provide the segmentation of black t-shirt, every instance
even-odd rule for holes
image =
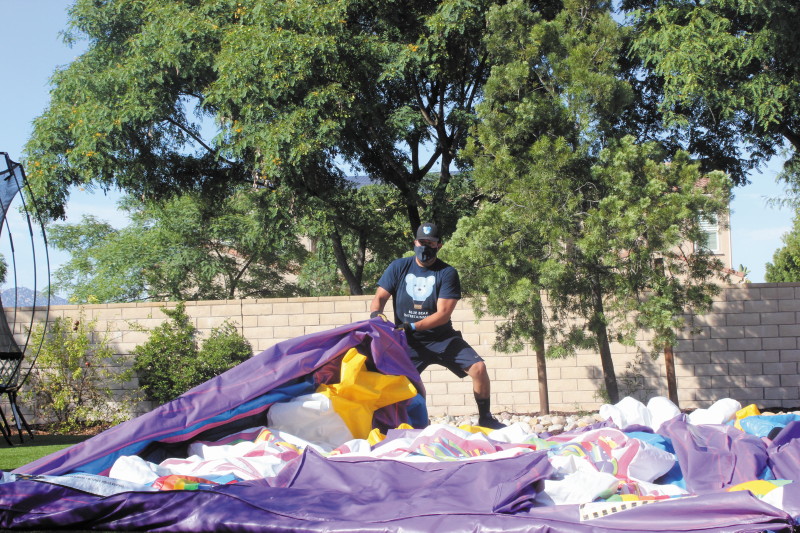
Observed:
[[[438,259],[429,267],[420,267],[414,257],[404,257],[394,261],[387,267],[377,284],[392,294],[395,322],[399,324],[406,322],[416,322],[436,312],[438,299],[461,299],[460,276],[455,268]],[[440,339],[453,334],[452,321],[430,330],[415,332],[415,337],[422,339]]]

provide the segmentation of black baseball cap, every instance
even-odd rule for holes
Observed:
[[[416,235],[416,240],[430,240],[441,241],[438,227],[435,223],[425,222],[419,226]]]

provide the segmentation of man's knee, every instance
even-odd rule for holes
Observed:
[[[472,365],[467,369],[467,373],[473,378],[486,376],[488,377],[486,366],[484,361],[478,361]]]

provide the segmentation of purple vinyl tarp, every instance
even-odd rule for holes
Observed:
[[[523,476],[536,477],[537,460],[523,455],[511,461],[485,461],[470,472],[456,463],[423,467],[411,473],[402,462],[384,460],[371,463],[368,474],[350,475],[351,464],[331,461],[324,466],[325,486],[320,488],[314,482],[319,474],[311,469],[320,465],[315,459],[303,463],[303,482],[286,487],[274,487],[261,480],[221,486],[214,490],[150,492],[131,492],[101,497],[56,485],[24,480],[0,486],[0,527],[10,529],[90,528],[112,530],[173,531],[333,531],[365,532],[410,531],[441,532],[483,531],[527,532],[686,531],[731,532],[792,531],[791,518],[784,512],[762,502],[746,492],[719,492],[650,504],[620,512],[583,519],[585,512],[579,504],[539,508],[520,505],[533,488],[520,485],[515,493],[513,482]],[[514,512],[494,511],[494,503],[515,501]],[[416,481],[421,485],[417,492],[408,488]],[[338,479],[346,480],[350,485],[335,486]],[[533,460],[534,473],[525,472]],[[401,478],[401,483],[386,481]],[[441,481],[443,490],[435,489]]]
[[[651,441],[671,445],[681,465],[677,472],[693,495],[657,501],[601,501],[579,504],[540,506],[535,499],[546,481],[556,476],[545,448],[527,447],[519,455],[424,462],[353,456],[324,456],[309,447],[289,463],[277,476],[192,490],[118,490],[104,496],[72,488],[59,481],[79,473],[102,476],[120,456],[163,457],[182,452],[189,441],[238,432],[261,420],[271,405],[336,379],[340,357],[352,347],[370,356],[377,372],[406,376],[422,391],[418,374],[406,356],[404,334],[394,331],[392,325],[375,319],[283,342],[145,415],[16,470],[12,480],[0,484],[0,529],[81,529],[164,531],[301,531],[305,532],[472,531],[554,532],[669,531],[682,532],[791,531],[800,508],[800,493],[795,482],[785,486],[783,511],[746,491],[726,492],[733,485],[777,470],[785,479],[800,480],[795,424],[790,424],[773,442],[748,435],[729,426],[692,426],[683,415],[665,424]],[[406,420],[405,401],[376,411],[374,426],[389,429]],[[389,447],[417,430],[392,430],[378,447]],[[645,437],[647,428],[630,428]],[[497,449],[507,451],[511,444],[499,444]]]
[[[135,455],[160,446],[173,447],[214,430],[219,433],[241,421],[239,425],[263,414],[281,395],[272,394],[275,390],[292,382],[311,376],[319,383],[338,378],[338,370],[329,368],[350,348],[364,346],[370,353],[377,370],[385,374],[407,376],[419,391],[424,391],[418,373],[405,354],[405,336],[393,331],[393,326],[380,320],[370,320],[281,342],[224,373],[192,389],[176,399],[146,414],[112,428],[88,440],[19,468],[15,473],[56,475],[74,472],[105,474],[115,459],[122,455]],[[403,405],[393,405],[382,409],[375,415],[384,426],[395,427],[406,419]]]

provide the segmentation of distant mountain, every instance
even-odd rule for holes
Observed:
[[[19,287],[16,289],[10,288],[0,291],[0,298],[3,307],[29,307],[46,305],[47,301],[46,294],[40,292],[36,296],[33,290],[26,287]],[[70,303],[67,300],[56,295],[51,295],[50,302],[51,305],[65,305]]]

